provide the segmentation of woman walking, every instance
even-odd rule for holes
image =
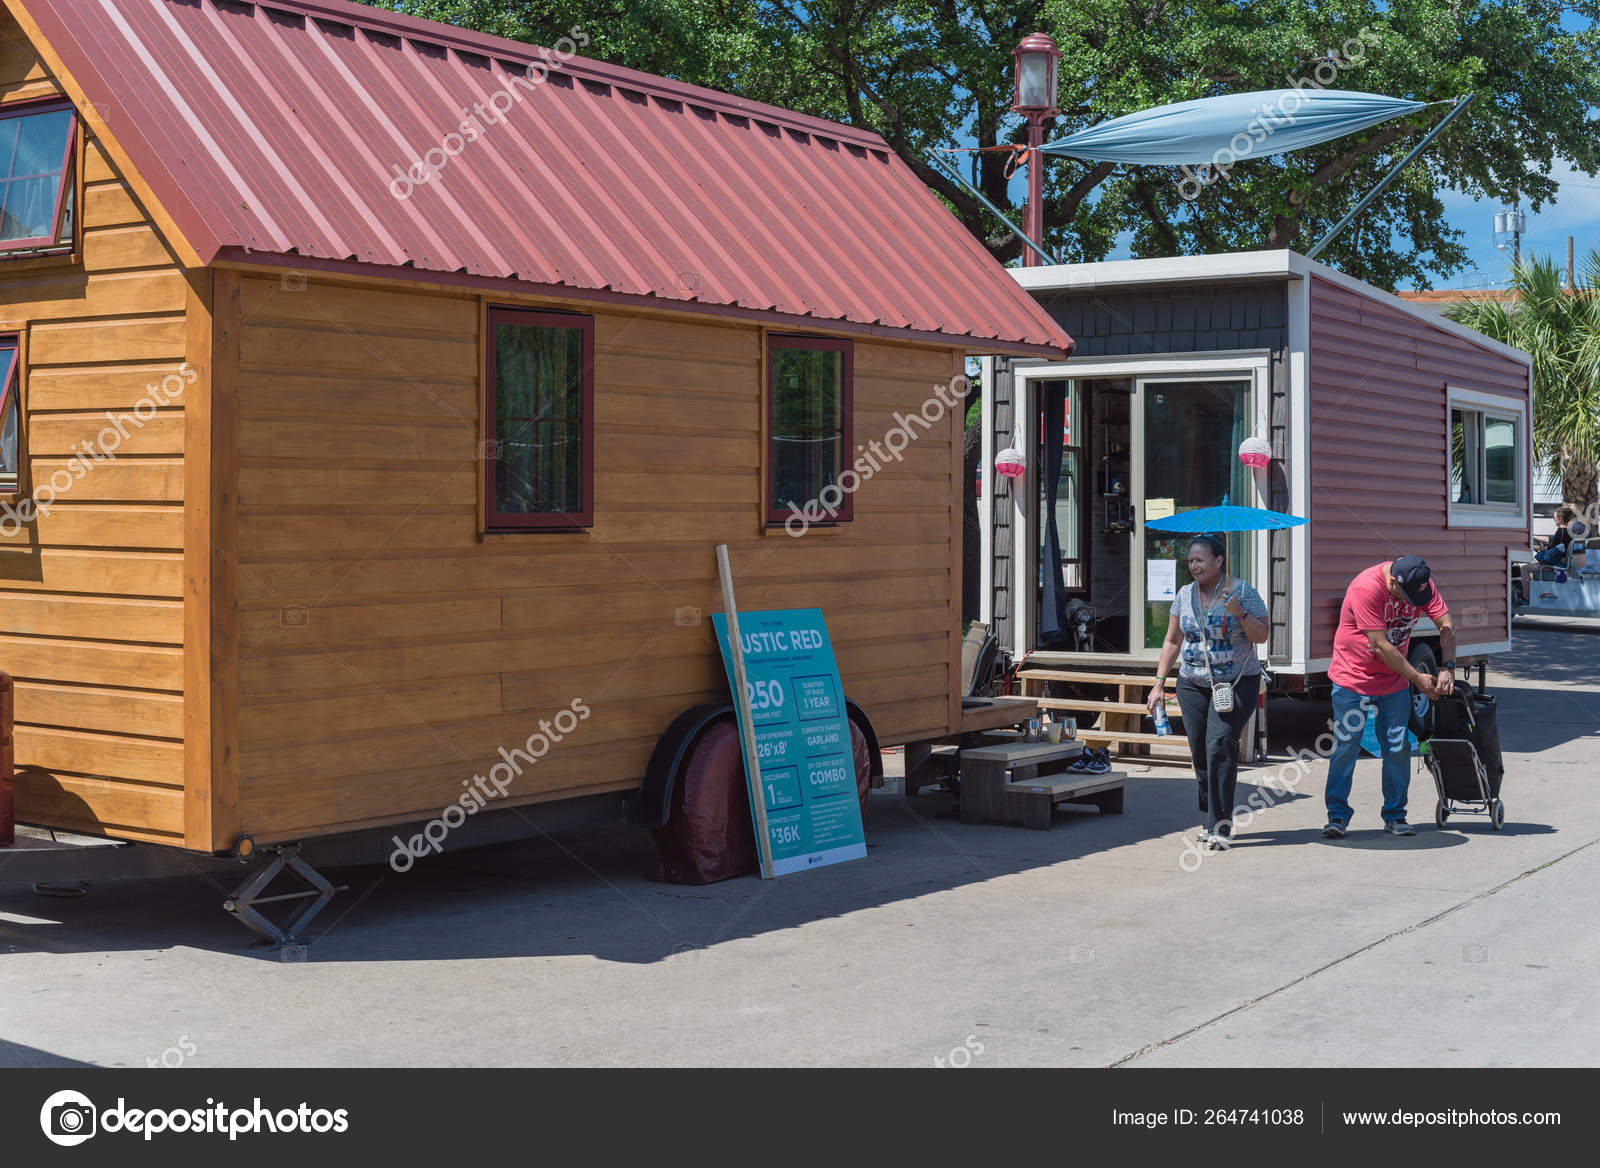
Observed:
[[[1218,536],[1200,535],[1190,542],[1187,565],[1194,581],[1180,590],[1174,603],[1155,681],[1146,702],[1153,715],[1158,702],[1165,701],[1165,683],[1176,663],[1180,666],[1177,693],[1198,785],[1199,809],[1204,815],[1199,842],[1208,850],[1226,850],[1231,838],[1241,734],[1256,709],[1262,672],[1254,646],[1265,642],[1270,634],[1266,605],[1250,584],[1226,573],[1226,546]]]

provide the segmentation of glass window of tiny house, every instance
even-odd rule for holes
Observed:
[[[497,308],[489,310],[484,442],[486,526],[490,529],[574,530],[593,523],[593,319],[581,315]]]
[[[799,512],[812,523],[849,522],[853,517],[852,494],[840,485],[852,448],[853,348],[851,342],[842,339],[769,335],[768,340],[769,389],[768,394],[768,522],[783,523]]]
[[[16,337],[0,338],[0,493],[17,491],[20,480],[20,451],[19,434],[20,426],[18,352]]]
[[[71,202],[70,174],[76,117],[70,106],[44,106],[30,105],[9,109],[0,105],[0,249],[16,249],[54,245],[63,238]]]
[[[1520,419],[1481,410],[1453,407],[1451,411],[1451,503],[1460,506],[1519,506]]]

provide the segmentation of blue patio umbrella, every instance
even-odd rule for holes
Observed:
[[[1226,494],[1220,505],[1187,510],[1162,519],[1146,521],[1146,530],[1182,533],[1221,533],[1287,529],[1308,523],[1307,519],[1270,510],[1231,505]]]

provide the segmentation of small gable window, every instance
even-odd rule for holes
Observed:
[[[20,478],[20,423],[18,342],[15,336],[0,337],[0,494],[11,493],[18,490]]]
[[[0,106],[0,250],[18,250],[54,246],[71,233],[72,161],[77,119],[71,106],[30,104],[14,107]]]

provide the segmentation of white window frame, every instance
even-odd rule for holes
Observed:
[[[1156,378],[1175,380],[1206,379],[1248,380],[1256,434],[1269,434],[1270,351],[1256,349],[1076,358],[1068,362],[1017,362],[1012,365],[1013,380],[1012,401],[1013,417],[1032,418],[1037,400],[1036,383],[1049,380],[1077,381],[1126,378],[1134,382]],[[1036,529],[1029,523],[1029,501],[1036,497],[1038,469],[1030,458],[1026,475],[1012,482],[1012,544],[1013,654],[1017,660],[1036,650],[1037,610],[1031,599],[1039,568]],[[1270,532],[1256,532],[1252,584],[1265,598],[1270,594],[1266,582],[1270,564]],[[1130,472],[1139,493],[1129,498],[1142,516],[1143,424],[1131,432]],[[1146,579],[1137,571],[1130,580],[1130,613],[1143,611]],[[1125,653],[1072,655],[1120,660],[1156,660],[1160,650],[1135,650]],[[1263,475],[1255,476],[1255,499],[1233,500],[1241,505],[1267,508]],[[985,489],[991,484],[993,450],[985,453]],[[1257,647],[1261,660],[1269,660],[1266,644]]]
[[[1527,529],[1530,523],[1529,440],[1529,414],[1526,402],[1494,394],[1448,385],[1445,419],[1445,487],[1449,528],[1487,527]],[[1458,409],[1484,417],[1509,421],[1514,425],[1516,436],[1516,503],[1457,503],[1453,481],[1453,454],[1451,446],[1451,416]]]

